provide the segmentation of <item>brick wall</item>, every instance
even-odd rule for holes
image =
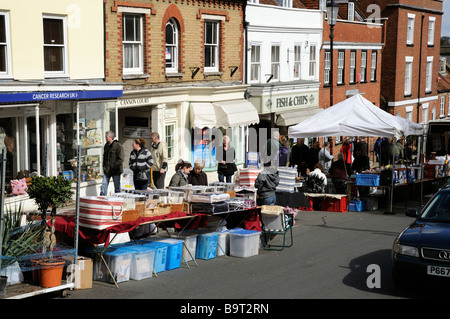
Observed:
[[[203,1],[189,0],[177,1],[165,0],[151,1],[147,0],[133,1],[124,1],[106,0],[106,80],[110,82],[124,82],[133,86],[160,84],[202,82],[219,79],[224,82],[243,81],[243,63],[242,59],[244,42],[243,21],[243,0],[227,1]],[[123,80],[122,16],[121,7],[125,10],[138,10],[145,9],[150,10],[151,14],[145,14],[144,25],[144,77]],[[205,78],[203,73],[204,21],[202,14],[224,17],[220,24],[220,45],[219,70],[223,74]],[[182,75],[171,77],[166,77],[165,66],[165,25],[170,18],[175,18],[179,26],[179,71]],[[193,80],[190,67],[201,67],[199,71]],[[237,71],[231,77],[230,66],[238,66]]]

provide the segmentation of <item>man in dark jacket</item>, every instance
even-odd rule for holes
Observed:
[[[270,166],[266,163],[264,170],[259,173],[255,181],[254,185],[257,190],[257,196],[258,194],[257,203],[258,206],[265,205],[275,205],[276,199],[275,190],[278,185],[280,180],[278,171],[275,166]]]
[[[297,164],[297,169],[298,173],[302,176],[306,176],[307,174],[307,168],[309,152],[309,148],[308,146],[304,144],[304,138],[298,138],[296,143],[292,148],[291,153],[290,166],[293,167]]]
[[[102,183],[101,188],[100,196],[104,196],[107,195],[108,187],[111,177],[113,178],[114,186],[114,190],[116,194],[121,192],[120,184],[120,180],[123,169],[124,154],[122,146],[117,140],[114,140],[115,135],[113,131],[108,131],[105,136],[106,142],[104,147],[103,160],[103,172],[104,174]]]

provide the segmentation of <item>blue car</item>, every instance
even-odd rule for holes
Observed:
[[[450,183],[448,183],[439,190],[421,210],[411,208],[406,211],[407,216],[416,217],[415,221],[411,224],[398,235],[394,242],[392,252],[392,278],[396,286],[403,286],[407,284],[440,283],[444,283],[448,284],[450,281]]]

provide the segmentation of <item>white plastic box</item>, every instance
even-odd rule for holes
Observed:
[[[182,254],[184,261],[188,262],[194,260],[195,258],[198,234],[193,234],[189,233],[191,234],[184,234],[180,235],[180,238],[184,240],[184,244]]]
[[[257,231],[247,230],[244,229],[230,232],[230,255],[236,257],[248,257],[258,255],[259,251],[260,240],[260,236],[261,232]]]
[[[127,247],[133,252],[131,262],[130,275],[130,279],[135,280],[140,280],[152,277],[153,273],[153,268],[154,260],[156,252],[156,249],[148,246],[138,245],[131,245]]]
[[[218,237],[217,252],[217,256],[220,256],[229,255],[229,245],[227,245],[227,242],[229,242],[229,231],[228,230],[224,231],[218,232]]]
[[[104,254],[104,257],[107,263],[116,282],[119,283],[129,281],[130,277],[131,265],[132,252],[128,249],[117,248],[109,252],[107,250]],[[105,271],[105,281],[111,283],[115,283],[111,277],[107,271]]]

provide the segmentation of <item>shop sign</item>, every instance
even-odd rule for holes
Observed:
[[[123,137],[128,138],[140,138],[149,139],[151,134],[151,129],[149,128],[142,128],[128,127],[124,127],[123,132]]]
[[[85,99],[108,98],[115,98],[123,96],[122,90],[98,90],[94,91],[62,91],[40,92],[18,93],[4,93],[0,94],[0,103],[17,102],[42,101],[45,100],[76,100]]]
[[[118,100],[118,103],[119,107],[124,107],[137,106],[146,105],[150,104],[150,98],[148,97],[142,97],[140,98],[122,99]]]
[[[302,93],[277,95],[273,95],[263,98],[262,113],[267,113],[276,112],[284,110],[295,109],[302,107],[318,106],[318,92],[308,92]]]

